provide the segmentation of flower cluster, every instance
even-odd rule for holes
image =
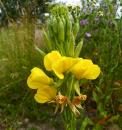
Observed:
[[[76,81],[78,81],[84,78],[92,80],[97,78],[98,77],[100,73],[100,69],[98,65],[92,64],[94,63],[90,60],[89,59],[77,58],[62,56],[61,55],[58,51],[53,51],[44,56],[44,65],[47,71],[55,72],[54,73],[56,77],[58,77],[59,81],[60,79],[62,82],[65,77],[65,75],[70,73],[70,74],[74,76]],[[36,67],[31,70],[31,73],[27,80],[27,82],[28,86],[32,89],[37,89],[37,92],[34,97],[37,102],[40,103],[44,103],[48,102],[49,103],[54,102],[58,104],[59,105],[61,105],[63,111],[63,107],[68,104],[71,107],[72,111],[76,112],[76,107],[80,107],[81,109],[80,103],[82,100],[86,100],[86,95],[80,94],[80,91],[77,92],[78,96],[75,96],[70,100],[67,94],[63,96],[60,91],[60,87],[62,87],[63,86],[58,86],[57,88],[56,82],[58,81],[54,81],[54,79],[49,77],[40,69]]]

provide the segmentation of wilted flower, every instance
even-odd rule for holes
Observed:
[[[55,102],[57,105],[55,109],[55,114],[58,110],[60,104],[61,107],[61,111],[59,112],[63,112],[64,108],[64,107],[68,102],[68,97],[63,95],[59,92],[57,96],[56,95],[55,100],[52,101]]]
[[[85,101],[87,98],[87,96],[82,94],[80,94],[80,95],[73,98],[72,103],[72,104],[77,105],[78,105],[82,102],[80,101]]]
[[[89,23],[87,19],[84,19],[80,21],[80,25],[82,25],[83,26],[88,24]]]
[[[56,101],[56,103],[62,104],[66,104],[67,102],[67,97],[62,95],[60,92],[59,92],[55,99]]]

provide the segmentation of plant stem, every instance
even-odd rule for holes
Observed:
[[[67,105],[66,108],[65,107],[63,114],[62,112],[62,117],[64,122],[65,128],[65,130],[76,130],[76,117],[74,113],[72,111],[70,107],[70,106]],[[70,101],[72,100],[72,99],[75,95],[74,83],[75,79],[74,81],[74,76],[72,75],[70,79],[69,81],[68,79],[67,86],[67,90],[68,88],[67,92],[67,96]]]
[[[67,107],[62,114],[63,114],[62,118],[63,118],[65,130],[76,130],[76,117],[73,112],[72,114],[72,110],[71,112],[70,108]]]

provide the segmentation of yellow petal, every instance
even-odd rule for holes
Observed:
[[[61,56],[59,52],[57,51],[53,51],[49,53],[44,57],[44,65],[46,69],[46,70],[51,71],[52,69],[52,64],[57,61],[57,60],[61,58]]]
[[[63,73],[67,71],[67,73],[69,69],[70,71],[70,68],[76,64],[79,60],[79,58],[65,57],[63,57],[61,58],[54,63],[52,67],[52,68],[54,72],[57,76],[58,77],[61,79],[65,78],[64,77],[64,74]]]
[[[99,76],[100,72],[100,69],[98,65],[93,64],[91,60],[85,59],[81,59],[77,64],[70,69],[70,73],[71,72],[75,75],[77,79],[83,79],[81,78],[92,79],[90,80],[95,79]]]
[[[40,103],[45,103],[52,100],[56,97],[57,90],[53,87],[49,86],[45,86],[37,90],[37,92],[34,97],[37,102]]]
[[[82,74],[83,74],[87,67],[83,61],[85,60],[82,59],[70,69],[70,73],[71,72],[75,75],[77,79],[81,79]]]
[[[52,83],[53,81],[53,79],[49,78],[42,70],[36,67],[32,69],[31,72],[31,73],[27,80],[27,83],[30,88],[35,89],[39,88],[43,85],[48,85]]]
[[[94,64],[90,66],[89,66],[85,72],[84,72],[83,76],[84,78],[93,80],[97,78],[99,76],[100,72],[100,67],[98,65],[94,65]]]

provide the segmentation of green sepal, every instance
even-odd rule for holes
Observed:
[[[80,89],[79,82],[77,80],[74,85],[74,88],[77,94],[80,95]]]
[[[77,45],[75,49],[75,52],[74,56],[77,57],[79,56],[82,49],[83,43],[83,38]]]
[[[58,17],[58,40],[60,43],[64,42],[65,33],[64,30],[64,25],[62,20],[61,17]]]
[[[77,35],[80,27],[79,24],[79,22],[77,20],[74,24],[73,29],[73,33],[75,39]]]

